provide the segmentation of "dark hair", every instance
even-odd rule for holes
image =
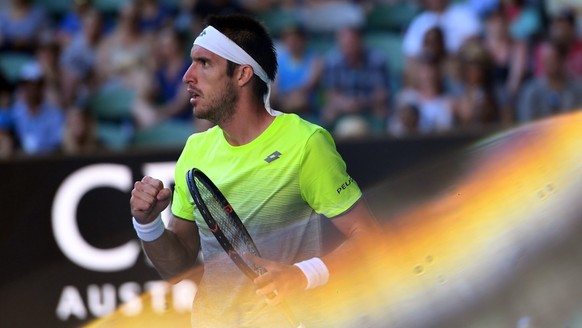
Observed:
[[[206,26],[211,25],[238,45],[254,59],[265,71],[270,80],[274,80],[277,72],[277,62],[276,53],[272,39],[264,26],[259,22],[249,16],[240,14],[232,14],[228,15],[212,15],[206,18]],[[255,75],[253,91],[256,98],[262,101],[263,95],[267,93],[267,84]],[[228,60],[227,73],[231,77],[235,69],[238,65]]]

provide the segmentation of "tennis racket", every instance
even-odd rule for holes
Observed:
[[[211,231],[230,258],[247,277],[252,280],[265,273],[265,269],[246,259],[241,255],[247,252],[256,256],[260,257],[260,253],[253,240],[242,222],[230,204],[225,197],[212,181],[200,170],[196,168],[191,168],[186,175],[186,180],[188,188],[198,209]],[[304,328],[304,325],[298,321],[283,301],[279,306],[288,321],[295,327]],[[268,296],[270,299],[276,295],[273,294]]]

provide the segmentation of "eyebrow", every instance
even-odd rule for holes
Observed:
[[[209,57],[205,56],[191,56],[191,59],[194,61],[203,61],[210,62],[212,61]]]

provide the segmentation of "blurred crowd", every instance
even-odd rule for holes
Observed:
[[[338,138],[358,138],[376,136],[400,138],[456,133],[483,133],[574,110],[582,106],[582,41],[576,8],[566,1],[520,0],[425,0],[407,1],[385,0],[91,0],[7,0],[0,3],[0,156],[51,154],[82,154],[101,150],[120,150],[181,145],[189,134],[209,128],[212,123],[194,118],[182,77],[190,64],[189,51],[207,15],[238,12],[254,15],[264,23],[276,40],[279,68],[271,99],[274,109],[295,113],[330,130]]]

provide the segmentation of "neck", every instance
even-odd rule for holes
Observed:
[[[265,109],[262,103],[259,105],[254,105],[246,107],[240,107],[231,118],[226,121],[219,124],[220,127],[223,131],[224,136],[228,143],[234,146],[240,146],[250,143],[264,132],[274,120],[274,117],[269,114]]]

